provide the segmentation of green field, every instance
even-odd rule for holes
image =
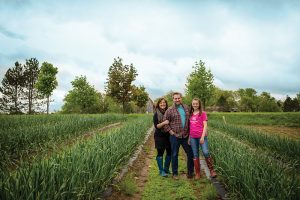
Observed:
[[[101,193],[110,182],[118,170],[131,155],[144,138],[147,130],[152,125],[151,116],[147,115],[112,115],[112,117],[105,115],[83,115],[71,116],[60,115],[52,117],[50,123],[55,123],[69,125],[63,122],[65,118],[67,122],[71,117],[74,128],[70,129],[64,128],[63,134],[73,134],[74,130],[82,133],[92,128],[101,127],[109,121],[112,122],[127,120],[120,127],[97,133],[87,139],[80,139],[72,145],[67,146],[58,152],[54,152],[43,159],[34,160],[30,163],[20,163],[18,168],[14,170],[5,169],[1,170],[0,183],[1,192],[0,199],[94,199],[100,196]],[[25,130],[40,123],[38,116],[32,116],[16,117],[14,121],[11,115],[6,124],[18,123]],[[14,138],[18,141],[23,141],[25,134],[16,134]],[[48,140],[41,140],[44,142],[34,144],[38,150],[41,144],[46,144]],[[29,127],[21,122],[26,120],[31,124]],[[12,154],[6,147],[2,152]],[[31,147],[24,143],[24,150]],[[1,149],[5,143],[2,139]],[[34,131],[30,133],[38,137]],[[1,162],[11,162],[8,159]],[[41,133],[47,135],[52,132]],[[12,145],[12,141],[5,146]],[[101,120],[105,118],[111,120]],[[85,128],[81,126],[87,124]],[[11,130],[6,126],[6,130]],[[3,121],[7,120],[2,118]]]
[[[233,199],[300,199],[300,178],[299,174],[300,164],[300,140],[288,137],[280,137],[276,134],[266,133],[250,126],[256,127],[258,125],[270,126],[274,132],[279,127],[283,126],[295,128],[299,128],[300,124],[300,113],[209,113],[209,138],[211,150],[216,164],[218,173],[222,176],[218,177],[225,184]]]
[[[116,174],[128,160],[137,147],[144,139],[146,132],[152,125],[152,115],[136,115],[107,114],[103,115],[54,115],[14,116],[0,115],[0,151],[1,155],[0,192],[0,199],[94,199],[99,198]],[[225,185],[231,199],[300,199],[300,140],[288,137],[280,137],[276,134],[266,133],[250,126],[269,126],[274,130],[278,127],[286,127],[290,129],[298,129],[300,125],[300,113],[209,113],[209,139],[210,151],[214,159],[219,181]],[[206,189],[210,184],[203,179],[199,182],[183,180],[175,181],[169,181],[158,176],[154,158],[153,157],[147,184],[141,198],[150,199],[155,196],[159,199],[164,194],[174,194],[170,196],[180,199],[200,199],[215,192],[211,189]],[[117,122],[118,126],[99,131],[98,129]],[[162,193],[155,193],[158,184]],[[199,186],[203,190],[199,193],[195,192]],[[179,193],[174,193],[176,188],[181,188]],[[184,159],[180,163],[184,165]]]
[[[269,113],[257,113],[259,112],[251,113],[240,112],[236,113],[208,113],[209,119],[214,120],[223,121],[223,115],[225,118],[226,122],[230,124],[243,125],[266,125],[270,126],[272,125],[277,126],[296,127],[300,127],[300,112],[295,112],[289,113],[285,112]]]

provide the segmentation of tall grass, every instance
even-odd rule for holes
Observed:
[[[257,147],[266,148],[272,151],[274,151],[279,155],[284,158],[289,159],[293,159],[297,160],[298,163],[300,163],[300,141],[298,140],[294,140],[287,138],[280,137],[276,137],[276,135],[264,134],[253,129],[240,127],[233,125],[215,121],[216,120],[210,120],[209,125],[213,127],[226,132],[226,133],[231,135],[241,140],[250,142],[253,145]]]
[[[138,144],[144,139],[146,131],[152,124],[151,116],[145,116],[135,119],[131,119],[121,128],[112,131],[108,134],[104,135],[98,135],[91,139],[77,144],[70,149],[54,155],[51,157],[34,164],[21,166],[18,170],[13,173],[2,172],[1,176],[0,189],[1,187],[0,199],[91,199],[96,199],[115,175],[116,171],[124,161],[128,159]]]
[[[272,159],[265,156],[261,156],[249,148],[249,146],[242,143],[235,139],[229,137],[229,136],[218,131],[210,131],[210,147],[212,155],[215,159],[215,163],[218,171],[230,192],[237,194],[237,199],[277,199],[281,200],[300,199],[300,183],[297,174],[290,174],[287,176],[288,169],[287,165],[278,166],[278,163],[274,163]]]
[[[27,157],[33,153],[44,151],[51,147],[52,148],[56,145],[67,139],[78,136],[85,132],[95,128],[102,127],[110,123],[118,121],[123,121],[127,118],[125,115],[117,114],[106,114],[104,115],[51,115],[47,116],[43,115],[31,116],[0,116],[0,169],[4,169],[14,164],[24,157]]]

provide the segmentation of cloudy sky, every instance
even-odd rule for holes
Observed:
[[[186,1],[174,0],[98,1],[62,0],[58,1],[46,0],[0,0],[0,79],[2,80],[7,69],[13,66],[16,61],[24,63],[26,59],[34,57],[38,59],[40,63],[46,61],[51,63],[59,69],[58,77],[59,87],[54,91],[52,109],[58,110],[63,103],[63,98],[71,88],[71,82],[76,76],[85,75],[90,83],[99,91],[103,93],[109,66],[113,63],[113,59],[120,56],[125,64],[133,63],[139,74],[134,84],[139,85],[144,85],[151,98],[156,98],[172,90],[184,92],[186,79],[196,61],[203,60],[213,73],[215,80],[215,85],[223,89],[233,90],[250,87],[255,88],[258,92],[267,91],[277,98],[283,98],[287,95],[293,96],[300,91],[300,1],[294,0],[250,0],[232,1],[228,0]]]

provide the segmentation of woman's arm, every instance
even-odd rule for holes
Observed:
[[[166,120],[160,123],[158,123],[158,117],[156,112],[153,117],[153,122],[156,129],[160,129],[164,127],[162,126],[169,124],[169,122],[170,121]]]
[[[162,127],[170,123],[168,122],[170,121],[166,120],[162,122],[158,124],[157,123],[157,128],[161,129]]]

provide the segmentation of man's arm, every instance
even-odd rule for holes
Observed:
[[[168,132],[172,135],[173,135],[176,133],[171,129],[170,124],[171,116],[169,110],[167,110],[164,115],[163,120],[163,121],[167,120],[170,122],[168,124],[164,125],[164,126],[163,129],[164,127],[164,132]]]

